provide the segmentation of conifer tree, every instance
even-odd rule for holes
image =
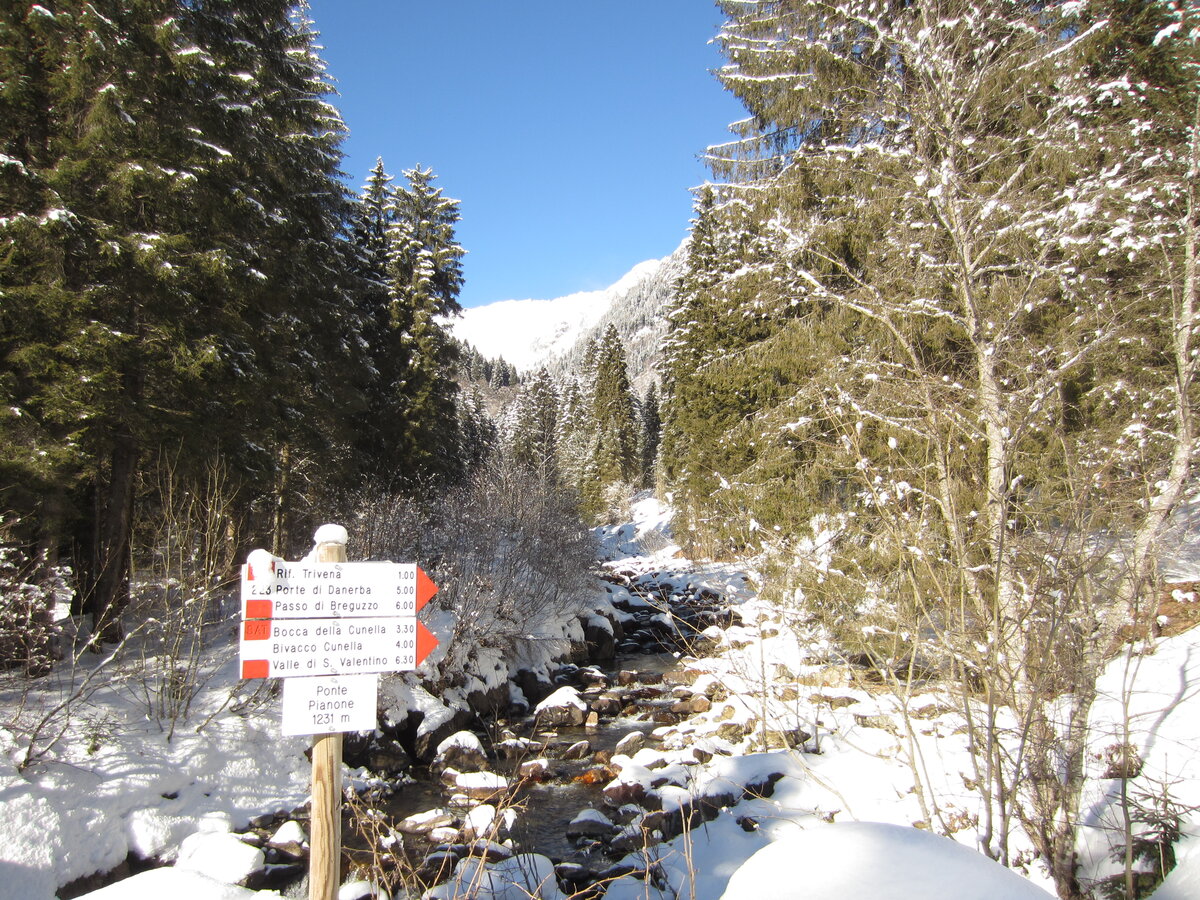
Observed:
[[[557,449],[559,402],[558,394],[551,377],[546,369],[542,367],[521,389],[516,402],[516,411],[510,443],[512,458],[536,472],[543,480],[558,481]]]
[[[22,531],[27,540],[37,540],[51,563],[63,538],[63,523],[76,482],[85,469],[73,440],[76,424],[60,420],[53,407],[51,386],[57,374],[53,348],[65,327],[56,311],[69,311],[72,297],[61,276],[73,241],[73,219],[50,185],[58,125],[53,112],[53,80],[65,57],[70,19],[36,6],[9,3],[0,10],[0,361],[0,489],[5,509],[29,513],[39,527]]]
[[[591,406],[578,378],[570,375],[564,384],[561,393],[560,412],[558,418],[559,426],[556,444],[558,451],[558,467],[566,483],[578,488],[584,483],[584,476],[592,457],[596,429]]]
[[[337,401],[319,367],[348,368],[347,317],[338,316],[346,274],[339,242],[344,194],[337,173],[340,120],[320,96],[329,92],[303,18],[293,18],[289,3],[117,2],[27,5],[25,19],[3,19],[15,47],[32,41],[34,64],[5,96],[21,113],[26,137],[4,152],[25,167],[24,216],[6,220],[3,284],[6,302],[0,342],[12,371],[22,426],[4,430],[4,444],[33,437],[48,474],[38,490],[46,507],[47,544],[70,545],[64,522],[70,517],[79,544],[74,555],[82,597],[105,637],[113,637],[127,591],[135,485],[143,463],[165,445],[182,447],[181,465],[199,471],[204,459],[223,453],[242,479],[263,478],[275,465],[271,449],[306,434],[314,451],[336,445]]]
[[[598,479],[602,485],[618,482],[632,484],[636,482],[640,473],[639,444],[639,429],[635,411],[634,399],[628,378],[624,349],[615,326],[610,325],[606,330],[597,348],[595,377],[592,398],[596,437],[592,457]]]
[[[651,382],[641,406],[641,482],[643,487],[653,487],[655,480],[655,473],[661,434],[661,422],[657,388],[656,383]]]
[[[395,220],[393,177],[386,172],[383,161],[379,157],[362,189],[351,220],[351,237],[356,253],[356,265],[361,278],[355,301],[361,321],[361,336],[368,361],[363,388],[365,403],[360,415],[354,447],[357,465],[368,479],[386,489],[394,489],[399,475],[396,449],[405,445],[410,402],[405,392],[407,357],[402,333],[397,326],[389,269],[391,258],[391,233]]]
[[[457,299],[462,283],[461,259],[465,252],[457,242],[454,227],[459,220],[458,201],[446,198],[433,185],[434,173],[418,166],[404,173],[409,185],[394,192],[388,261],[390,325],[399,343],[402,376],[397,386],[404,399],[404,440],[395,448],[396,470],[404,479],[427,473],[450,478],[462,470],[454,450],[458,443],[455,409],[457,386],[453,376],[457,358],[457,349],[439,320],[461,311]]]

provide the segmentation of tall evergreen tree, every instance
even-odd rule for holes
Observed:
[[[301,440],[316,453],[336,444],[338,398],[321,367],[343,371],[350,365],[350,341],[342,311],[345,260],[339,239],[345,200],[337,171],[341,123],[321,95],[329,92],[306,22],[285,3],[163,2],[30,4],[22,21],[5,12],[9,37],[38,45],[20,92],[5,94],[25,118],[27,137],[3,151],[24,166],[26,217],[5,218],[2,346],[22,421],[17,429],[4,428],[4,443],[34,434],[56,466],[38,491],[59,512],[44,517],[47,544],[65,544],[65,519],[73,519],[79,545],[75,558],[85,604],[110,637],[127,593],[135,483],[144,461],[163,445],[184,447],[181,464],[199,470],[203,459],[223,453],[243,479],[261,479],[275,466],[271,449]]]
[[[558,467],[565,482],[577,488],[583,484],[592,456],[592,449],[595,437],[595,423],[588,394],[580,384],[580,378],[569,376],[562,387],[556,444],[558,451]]]
[[[653,487],[655,482],[655,473],[661,434],[661,421],[657,387],[656,383],[651,382],[641,406],[641,478],[643,487]]]
[[[538,473],[541,478],[557,481],[559,474],[557,462],[557,443],[559,420],[559,397],[551,377],[546,369],[542,368],[522,387],[516,402],[516,414],[510,439],[511,453],[514,459]]]
[[[454,379],[457,349],[440,320],[461,311],[457,298],[463,282],[461,260],[465,252],[457,242],[455,226],[459,220],[458,201],[447,198],[432,183],[435,177],[431,171],[418,166],[404,173],[409,184],[394,193],[389,245],[390,324],[397,335],[403,374],[398,386],[404,399],[404,441],[396,449],[396,468],[403,478],[427,473],[446,477],[459,474],[462,465],[455,452],[457,445],[455,402],[458,387]]]
[[[615,326],[609,325],[601,339],[596,355],[596,368],[592,398],[596,438],[592,456],[596,469],[596,476],[603,485],[617,482],[632,484],[637,481],[640,470],[638,427],[633,394],[628,378],[624,349]]]
[[[356,465],[367,479],[383,487],[394,488],[403,468],[397,457],[397,450],[407,442],[411,402],[405,391],[408,359],[404,336],[399,327],[389,272],[392,257],[391,234],[396,222],[396,209],[392,176],[387,173],[380,157],[363,187],[352,217],[351,237],[357,253],[356,260],[361,279],[356,301],[362,324],[361,336],[368,365],[364,373],[365,406],[360,413],[354,447]]]

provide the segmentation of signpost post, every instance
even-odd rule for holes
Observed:
[[[338,539],[322,540],[325,528],[318,531],[314,562],[288,563],[262,551],[252,552],[242,578],[242,622],[239,647],[242,678],[284,677],[284,734],[313,734],[310,842],[310,900],[335,900],[340,881],[342,732],[373,729],[377,715],[378,673],[416,669],[437,645],[436,637],[414,617],[438,589],[418,565],[377,562],[347,563],[344,529],[334,529]]]
[[[340,883],[341,828],[341,805],[342,793],[341,772],[343,739],[341,732],[314,733],[312,753],[309,894],[310,900],[334,900]],[[326,562],[346,562],[346,544],[326,543],[317,545],[316,554],[318,560]]]

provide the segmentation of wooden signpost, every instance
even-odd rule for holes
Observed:
[[[314,562],[290,563],[262,551],[253,551],[242,573],[242,621],[239,648],[242,678],[283,677],[283,733],[313,734],[310,845],[309,900],[335,900],[340,881],[342,732],[374,729],[377,717],[378,672],[415,670],[437,645],[437,639],[415,616],[438,589],[418,565],[383,562],[347,562],[343,530],[340,539],[317,543]]]

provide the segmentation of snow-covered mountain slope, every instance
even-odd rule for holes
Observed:
[[[612,322],[626,342],[632,378],[636,381],[639,374],[651,370],[665,305],[684,256],[682,248],[666,258],[639,263],[611,286],[602,290],[576,293],[553,299],[508,300],[469,309],[448,323],[454,336],[472,345],[488,358],[502,357],[523,372],[530,373],[543,366],[559,370],[581,353],[581,345]],[[635,361],[631,342],[639,347]]]

